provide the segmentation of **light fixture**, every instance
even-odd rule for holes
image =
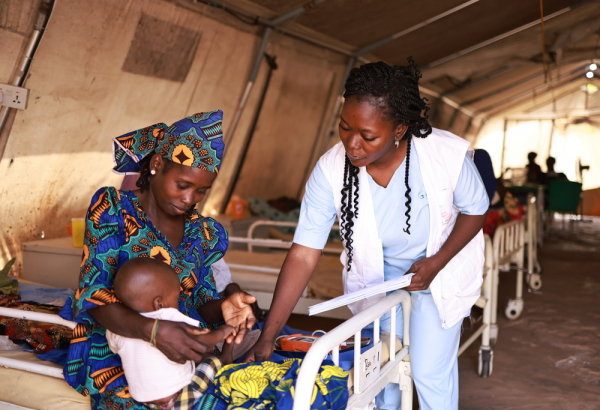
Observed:
[[[589,70],[593,71],[597,69],[598,68],[597,64],[593,63],[592,62],[589,66]]]
[[[589,80],[590,79],[594,77],[594,73],[592,71],[588,71],[586,74],[586,76]]]

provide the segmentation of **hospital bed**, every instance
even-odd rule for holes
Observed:
[[[330,351],[333,362],[339,364],[339,344],[353,335],[355,338],[355,345],[360,346],[361,329],[374,321],[373,347],[364,352],[357,349],[354,353],[354,364],[349,382],[349,409],[373,409],[375,397],[389,381],[399,383],[403,392],[402,409],[412,409],[412,379],[408,354],[409,336],[409,323],[411,303],[410,295],[405,291],[400,290],[389,295],[374,305],[345,322],[321,338],[311,349],[303,361],[297,382],[295,392],[294,410],[309,410],[315,377],[323,360]],[[0,376],[2,383],[0,390],[0,410],[35,409],[56,410],[68,409],[81,410],[90,408],[89,398],[82,396],[65,383],[63,377],[62,368],[55,364],[37,359],[34,354],[23,352],[0,352]],[[63,325],[74,329],[76,323],[65,320],[56,315],[33,312],[7,308],[0,308],[0,315]],[[396,306],[402,303],[405,327],[403,331],[404,347],[396,337],[379,337],[379,318],[389,311],[391,316],[391,335],[395,334]],[[367,357],[372,365],[367,368],[363,365]]]
[[[254,238],[255,230],[261,226],[276,227],[296,227],[298,222],[288,222],[260,220],[249,226],[247,237],[229,237],[230,243],[246,244],[248,250],[229,249],[223,257],[231,272],[232,281],[238,283],[242,288],[255,296],[260,307],[268,310],[271,304],[278,275],[285,259],[288,250],[292,245],[292,235],[283,234],[277,239]],[[339,256],[343,250],[341,243],[326,245],[308,285],[294,309],[293,313],[308,315],[308,307],[343,294],[342,273],[343,266],[340,261]],[[352,315],[349,309],[343,307],[318,315],[326,317],[341,319],[349,319]],[[256,252],[257,248],[269,251],[267,252]],[[332,229],[340,229],[337,225]]]

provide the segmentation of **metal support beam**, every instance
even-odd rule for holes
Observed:
[[[460,111],[470,117],[476,116],[476,113],[468,109],[447,97],[446,97],[439,93],[421,86],[419,86],[420,91],[433,97],[439,98],[442,101],[448,105]]]
[[[371,51],[408,34],[424,27],[434,22],[457,12],[479,1],[480,0],[470,0],[453,8],[421,22],[413,26],[364,47],[355,52],[353,56],[357,57]]]
[[[484,76],[477,78],[462,85],[454,89],[448,91],[441,94],[443,96],[447,96],[455,93],[469,88],[505,73],[506,72],[511,70],[515,68],[514,66],[506,66]]]
[[[476,103],[486,99],[490,97],[495,96],[502,92],[507,91],[517,86],[540,77],[544,75],[544,72],[538,72],[540,73],[535,73],[526,77],[495,90],[483,95],[468,101],[462,103],[462,105],[468,106]]]
[[[493,104],[482,109],[478,110],[478,113],[485,113],[495,109],[509,103],[513,103],[513,102],[528,96],[532,94],[535,94],[545,89],[545,88],[549,88],[563,81],[568,82],[574,79],[588,70],[587,66],[575,70],[568,74],[529,90],[523,92],[511,97],[501,101]]]
[[[535,26],[541,23],[541,18],[534,21],[509,31],[457,52],[440,59],[434,61],[422,67],[421,70],[431,69],[432,68],[482,48],[516,34]],[[580,2],[544,17],[544,22],[556,17],[590,2],[592,0],[584,0]]]

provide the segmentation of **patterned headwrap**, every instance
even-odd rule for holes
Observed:
[[[157,153],[163,157],[176,163],[218,173],[220,168],[224,149],[222,126],[223,113],[220,109],[206,113],[199,113],[188,117],[176,122],[170,126],[160,123],[122,135],[113,140],[114,172],[123,175],[137,174],[141,171],[139,163],[148,154]]]

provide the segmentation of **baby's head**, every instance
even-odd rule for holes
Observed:
[[[177,308],[180,291],[180,283],[177,274],[165,263],[149,258],[134,258],[124,263],[118,270],[113,286],[117,298],[126,306],[138,312],[149,312],[164,308]]]

